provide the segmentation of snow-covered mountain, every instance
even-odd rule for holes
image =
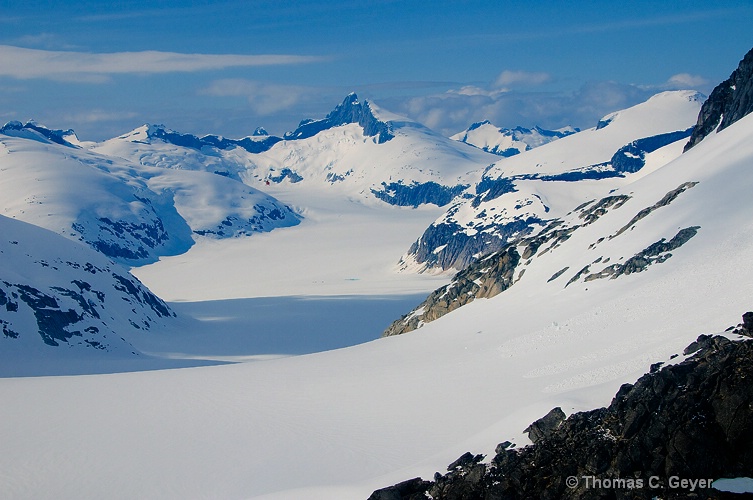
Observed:
[[[237,141],[220,140],[213,136],[201,138],[172,131],[160,126],[145,125],[129,133],[94,146],[92,150],[102,154],[121,157],[145,166],[205,171],[221,174],[261,189],[269,185],[282,185],[290,191],[289,200],[294,200],[300,191],[315,191],[367,201],[376,198],[392,205],[415,207],[422,204],[446,205],[480,179],[481,170],[495,160],[495,156],[444,137],[419,124],[379,109],[375,104],[359,100],[356,94],[350,94],[326,117],[319,120],[303,120],[296,130],[285,134],[282,140],[265,136],[253,136]],[[251,148],[246,144],[264,144],[270,147]]]
[[[400,267],[411,270],[432,270],[461,269],[480,257],[488,254],[521,237],[534,234],[584,201],[604,196],[611,190],[629,183],[680,154],[697,116],[703,97],[695,91],[676,91],[658,94],[642,104],[605,116],[595,128],[576,133],[515,156],[500,160],[486,168],[481,179],[473,188],[475,194],[471,199],[458,200],[449,207],[446,213],[431,225],[402,258]]]
[[[4,364],[30,362],[38,357],[63,357],[90,351],[108,353],[122,357],[137,356],[141,353],[131,344],[136,331],[140,334],[162,329],[175,317],[175,313],[160,299],[153,294],[126,270],[92,249],[34,225],[0,216],[0,322],[2,333],[0,340],[0,357]],[[50,351],[51,346],[58,349],[55,354]]]
[[[431,477],[467,450],[493,456],[496,444],[508,440],[519,447],[527,442],[523,429],[558,405],[567,414],[608,404],[623,382],[633,382],[655,363],[680,361],[683,349],[701,333],[720,332],[738,323],[753,294],[753,206],[750,202],[753,122],[749,116],[705,139],[680,157],[649,172],[610,195],[630,197],[625,202],[595,206],[605,195],[567,216],[573,230],[568,239],[544,242],[513,286],[492,298],[476,300],[410,333],[325,353],[208,368],[118,374],[105,377],[0,379],[0,439],[5,446],[0,458],[0,477],[13,498],[199,497],[287,499],[310,498],[342,499],[367,498],[373,490],[414,476]],[[676,249],[643,258],[654,261],[646,270],[586,281],[585,277],[622,264],[663,239],[665,245],[695,226],[695,234]],[[698,182],[628,226],[643,209],[653,207],[682,185]],[[49,420],[28,415],[54,415],[59,422],[82,422],[86,425],[51,426]],[[590,210],[593,223],[579,218]],[[589,270],[567,285],[588,264]]]
[[[209,235],[220,238],[254,233],[297,224],[300,219],[289,207],[255,189],[230,178],[205,172],[180,171],[136,164],[118,157],[107,156],[82,148],[71,131],[52,131],[32,122],[23,125],[13,122],[0,129],[0,192],[2,196],[1,213],[51,230],[75,240],[83,241],[102,253],[123,263],[137,265],[155,261],[159,256],[181,254],[192,246],[197,235]]]
[[[497,252],[473,258],[450,284],[400,321],[416,331],[338,350],[216,367],[101,376],[0,379],[0,443],[0,483],[12,498],[182,498],[341,499],[366,498],[375,489],[416,476],[429,477],[468,450],[492,457],[497,443],[527,444],[524,428],[557,406],[567,414],[608,404],[623,383],[633,382],[657,363],[680,363],[684,348],[702,333],[721,332],[738,323],[753,294],[753,207],[752,203],[753,116],[747,115],[682,152],[688,127],[696,121],[700,104],[694,92],[664,93],[637,107],[611,114],[596,127],[496,162],[472,183],[472,198],[458,201],[442,219],[468,229],[468,238],[520,220],[538,219],[530,231],[523,228]],[[434,214],[435,206],[408,210],[371,200],[376,174],[365,172],[362,184],[356,183],[357,164],[346,180],[325,184],[328,157],[340,167],[343,158],[373,161],[396,158],[410,166],[411,151],[391,158],[395,145],[422,144],[416,164],[428,169],[424,139],[435,136],[418,126],[406,126],[369,106],[393,137],[381,143],[358,122],[326,127],[307,138],[280,140],[267,151],[252,154],[237,146],[216,155],[239,154],[237,177],[263,189],[268,179],[275,194],[338,197],[326,226],[310,216],[297,227],[249,238],[203,239],[184,255],[161,260],[148,268],[170,268],[160,277],[207,294],[206,285],[231,287],[258,276],[276,284],[288,278],[281,273],[261,274],[256,268],[291,269],[291,256],[305,254],[305,265],[293,268],[313,286],[304,301],[326,309],[335,325],[354,303],[344,290],[368,271],[373,276],[390,272],[349,250],[333,256],[304,244],[322,240],[347,250],[356,238],[375,252],[391,253],[395,242],[380,247],[386,235],[409,228],[402,219]],[[281,320],[267,312],[275,300],[287,307],[291,302],[279,297],[228,319],[229,300],[204,305],[202,332],[215,347],[233,326],[247,336],[277,335]],[[448,186],[449,158],[462,158],[467,146],[438,141],[435,151],[443,151],[442,186]],[[146,154],[174,146],[163,138],[120,142],[125,153],[141,146]],[[203,167],[198,155],[196,168],[181,171],[176,160],[160,170],[238,182]],[[334,304],[313,296],[323,280],[335,281],[341,294]],[[192,274],[174,263],[193,259],[191,270],[221,260],[223,273]],[[316,335],[310,316],[297,317],[288,312],[306,342]],[[104,155],[120,167],[139,173],[159,168]],[[378,291],[395,297],[406,292],[395,280]],[[249,252],[245,242],[267,240],[267,253]],[[438,255],[451,246],[451,230],[444,246],[436,245],[428,252]],[[52,284],[86,296],[66,274],[71,286]],[[287,174],[276,182],[282,164],[303,179]],[[402,172],[396,161],[385,162],[388,172]],[[61,151],[96,154],[56,143]],[[218,152],[205,146],[177,151]],[[30,326],[36,328],[32,311],[26,312]],[[33,260],[38,248],[25,250]]]
[[[475,146],[485,151],[504,157],[514,156],[523,152],[575,133],[580,130],[572,127],[566,127],[555,130],[546,130],[536,126],[532,129],[517,127],[513,129],[499,128],[487,120],[473,124],[467,129],[452,136],[451,139]]]

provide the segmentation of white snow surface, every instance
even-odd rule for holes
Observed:
[[[658,155],[650,170],[614,192],[632,196],[626,203],[579,230],[557,248],[534,259],[514,287],[491,299],[477,300],[409,334],[315,354],[264,359],[241,364],[107,375],[0,379],[0,443],[0,483],[7,498],[163,498],[366,499],[374,489],[420,475],[428,478],[466,451],[491,454],[499,441],[527,442],[522,429],[557,405],[568,413],[606,405],[622,383],[634,381],[656,361],[666,361],[702,333],[719,332],[739,322],[753,293],[753,206],[750,202],[753,117],[746,117],[665,165]],[[398,231],[394,238],[369,204],[357,203],[351,214],[312,203],[302,225],[242,240],[247,243],[274,236],[289,237],[292,246],[274,255],[272,243],[233,247],[239,240],[201,241],[187,253],[138,270],[139,277],[163,298],[191,300],[262,295],[263,285],[240,284],[255,274],[230,264],[245,261],[276,295],[311,294],[367,294],[347,288],[369,276],[384,293],[419,289],[386,275],[385,263],[375,257],[396,244],[433,211],[393,209]],[[654,242],[694,225],[699,232],[667,260],[640,273],[584,283],[582,279],[565,288],[564,284],[582,267],[600,258],[619,263]],[[686,181],[699,183],[635,224],[634,228],[589,248],[597,239],[614,234],[637,214]],[[343,247],[334,259],[345,268],[330,287],[313,283],[331,263],[320,252]],[[211,284],[212,270],[202,274],[193,259],[208,264],[212,255],[217,282],[232,268],[240,275],[226,294]],[[347,237],[358,241],[373,269],[349,255]],[[227,317],[204,318],[220,344]],[[288,282],[281,272],[289,264],[311,282]],[[337,225],[338,212],[346,222],[374,223],[376,236],[347,224]],[[333,241],[314,248],[316,225],[330,234]],[[303,315],[298,324],[302,332],[312,327]],[[570,271],[549,282],[549,278],[567,265]],[[260,319],[247,317],[249,326]]]

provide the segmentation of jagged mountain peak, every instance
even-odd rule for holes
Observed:
[[[339,105],[323,119],[319,120],[308,119],[301,122],[296,130],[285,134],[284,138],[288,140],[303,139],[311,137],[325,130],[347,124],[356,123],[362,126],[367,137],[376,137],[376,142],[380,144],[388,141],[394,137],[392,127],[388,122],[381,120],[377,117],[368,101],[360,101],[356,93],[351,91]]]

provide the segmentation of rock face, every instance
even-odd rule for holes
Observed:
[[[149,126],[149,133],[150,137],[157,138],[169,143],[198,150],[208,146],[224,150],[240,147],[251,153],[258,153],[269,150],[273,145],[282,140],[281,138],[260,133],[258,127],[253,135],[256,139],[247,137],[239,140],[226,138],[214,135],[208,135],[200,138],[191,134],[183,134],[166,128],[162,125]]]
[[[25,125],[17,121],[10,121],[0,128],[0,133],[8,135],[18,135],[28,131],[36,132],[50,141],[57,144],[70,147],[77,147],[78,138],[72,129],[64,130],[53,130],[38,124],[33,121],[28,121]]]
[[[409,184],[405,184],[401,181],[389,183],[382,182],[382,190],[370,189],[375,197],[392,205],[401,206],[409,206],[416,208],[422,204],[434,204],[438,206],[443,206],[448,204],[457,196],[470,186],[465,184],[461,184],[451,187],[442,185],[432,181],[421,183],[414,181]]]
[[[739,66],[728,79],[718,85],[712,92],[702,107],[694,131],[685,147],[685,151],[690,149],[704,138],[713,132],[722,130],[753,111],[753,49],[751,49],[740,62]]]
[[[721,336],[702,335],[684,351],[692,356],[680,363],[659,369],[659,363],[635,383],[622,385],[609,407],[573,414],[567,420],[558,408],[528,428],[534,444],[518,449],[510,448],[509,443],[499,445],[490,463],[481,463],[483,456],[466,454],[453,464],[444,475],[437,473],[433,481],[411,480],[409,488],[386,488],[373,493],[370,500],[429,498],[437,500],[473,499],[575,499],[726,498],[711,487],[713,479],[750,476],[753,466],[753,385],[748,382],[753,365],[753,340],[734,340]]]

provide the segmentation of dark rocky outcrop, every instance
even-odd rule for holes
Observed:
[[[262,139],[258,127],[253,135],[257,139],[252,139],[248,137],[241,139],[229,139],[221,136],[209,135],[203,137],[199,137],[192,134],[184,134],[168,129],[162,125],[149,126],[149,137],[156,138],[168,143],[183,147],[199,150],[205,147],[212,147],[223,150],[231,149],[238,147],[244,149],[250,153],[260,153],[268,150],[283,139],[275,136],[266,136]]]
[[[610,236],[609,239],[612,239],[620,235],[633,227],[636,223],[650,214],[659,208],[669,205],[672,202],[682,193],[698,184],[698,182],[685,182],[675,189],[670,191],[660,200],[653,205],[645,208],[640,211],[624,226],[618,230],[615,234]]]
[[[430,225],[419,239],[411,245],[408,254],[413,256],[417,262],[434,267],[464,269],[479,260],[480,256],[485,256],[504,249],[513,241],[532,233],[534,229],[543,225],[544,221],[536,217],[510,219],[506,224],[495,226],[495,231],[484,231],[488,226],[473,228],[477,231],[473,234],[466,233],[458,223],[452,220],[437,224]]]
[[[634,384],[623,384],[608,407],[572,414],[566,420],[558,408],[529,427],[532,445],[516,449],[502,443],[489,463],[482,463],[482,456],[467,453],[444,474],[437,473],[432,482],[413,478],[410,493],[403,496],[396,487],[379,490],[369,498],[454,500],[467,499],[501,500],[506,499],[682,499],[731,498],[711,487],[713,479],[753,476],[753,385],[749,382],[753,369],[753,340],[734,340],[721,336],[701,335],[683,354],[692,356],[680,363],[662,367],[657,364]],[[753,312],[747,316],[737,330],[753,326]],[[388,489],[393,496],[380,496]]]
[[[751,49],[740,62],[738,67],[729,78],[715,87],[701,108],[694,131],[685,147],[686,152],[714,131],[720,131],[739,120],[753,110],[753,49]]]
[[[423,204],[433,204],[441,207],[450,203],[454,198],[462,193],[469,185],[460,184],[453,186],[445,186],[432,181],[421,183],[414,181],[410,184],[404,184],[400,181],[387,184],[383,181],[381,190],[370,189],[374,196],[383,201],[392,205],[401,206],[409,206],[415,208]]]
[[[686,129],[688,130],[672,132],[644,138],[634,141],[618,150],[611,158],[610,163],[615,172],[635,173],[645,166],[645,155],[667,145],[688,137],[692,134],[693,128]]]
[[[478,298],[489,298],[495,296],[513,285],[514,273],[520,261],[520,257],[515,246],[510,245],[503,251],[493,254],[479,262],[478,265],[470,266],[456,275],[450,284],[432,292],[422,304],[412,312],[393,322],[383,334],[384,337],[402,334],[416,329],[423,323],[432,321]]]

